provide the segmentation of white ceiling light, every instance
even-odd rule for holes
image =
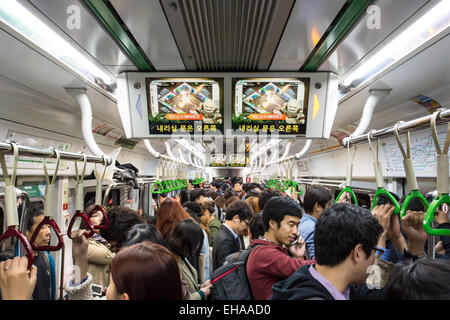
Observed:
[[[369,59],[365,61],[359,66],[355,70],[351,70],[344,78],[342,82],[349,90],[357,87],[369,80],[399,60],[403,58],[426,42],[429,41],[449,27],[450,23],[450,1],[446,0],[442,0],[406,29],[386,45],[385,45]]]
[[[66,40],[58,34],[26,8],[14,0],[0,0],[0,21],[8,26],[61,62],[82,76],[97,84],[103,83],[110,86],[115,80],[114,76],[109,74],[103,67],[94,63],[76,49]]]

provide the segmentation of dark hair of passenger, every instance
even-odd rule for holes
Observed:
[[[202,229],[196,222],[191,219],[186,219],[177,224],[172,232],[168,238],[167,243],[168,247],[175,253],[182,257],[195,256],[200,252],[204,237]]]
[[[208,191],[207,193],[207,197],[209,197],[213,199],[214,201],[218,196],[216,192],[211,190],[212,191]]]
[[[350,254],[357,244],[361,244],[364,252],[369,257],[374,247],[376,247],[379,237],[384,230],[377,220],[368,209],[345,203],[337,203],[324,210],[317,222],[314,236],[315,256],[316,260],[319,265],[336,266],[345,260]]]
[[[230,185],[224,182],[224,184],[223,182],[220,186],[221,191],[224,192],[230,188]]]
[[[226,201],[224,197],[225,196],[221,196],[217,197],[214,201],[216,204],[220,209],[224,209],[226,206]]]
[[[198,223],[200,223],[200,219],[196,212],[195,212],[188,207],[183,207],[183,208],[190,216],[192,218]]]
[[[377,201],[376,205],[393,204],[391,200],[384,194],[380,194],[377,200]],[[390,193],[398,203],[400,200],[400,198],[394,193],[390,192]]]
[[[169,236],[172,231],[178,223],[186,219],[193,219],[180,205],[177,201],[170,199],[166,199],[161,205],[158,214],[156,223],[156,227],[161,233],[166,243]]]
[[[189,194],[190,200],[190,201],[194,202],[202,196],[206,197],[206,190],[198,188],[199,189],[194,189],[190,191],[190,196]]]
[[[44,207],[42,202],[40,201],[36,202],[31,202],[30,207],[29,215],[27,217],[26,223],[26,227],[28,231],[31,231],[32,228],[34,223],[34,218],[35,218],[44,214]],[[0,230],[1,233],[3,231],[1,230]]]
[[[127,237],[125,241],[122,245],[122,247],[127,247],[142,242],[147,241],[165,246],[165,244],[162,236],[158,229],[155,226],[146,224],[142,224],[134,225],[128,232]]]
[[[386,295],[386,299],[393,300],[450,300],[450,261],[445,259],[431,259],[424,257],[413,262],[410,260],[404,260],[396,264],[390,273],[389,278],[385,286]]]
[[[227,200],[231,198],[232,197],[237,197],[237,194],[231,190],[227,190],[226,192],[225,190],[223,197],[224,195],[225,200]]]
[[[182,205],[187,202],[189,201],[189,192],[185,189],[181,189],[180,192],[180,204]]]
[[[420,200],[416,198],[412,198],[409,204],[408,205],[407,210],[416,211],[421,211],[425,212],[427,211],[423,204],[420,201]],[[407,195],[404,195],[401,200],[400,205],[403,205],[403,203]]]
[[[183,204],[184,209],[185,208],[188,208],[194,212],[197,216],[200,216],[201,214],[201,210],[200,205],[196,202],[190,201]]]
[[[231,205],[234,202],[240,200],[237,196],[232,196],[234,197],[231,197],[227,199],[226,198],[225,204],[225,208],[228,208],[230,204]]]
[[[264,230],[267,231],[270,229],[269,221],[272,220],[276,222],[278,227],[280,227],[282,221],[286,215],[288,215],[301,218],[303,212],[301,207],[298,202],[297,202],[291,198],[282,196],[276,196],[269,199],[265,205],[263,212],[263,220]]]
[[[215,203],[212,201],[206,201],[200,205],[201,213],[199,216],[203,216],[204,214],[207,209],[210,214],[214,214],[215,210]]]
[[[135,244],[120,251],[114,258],[111,265],[111,275],[115,285],[116,289],[120,294],[127,293],[131,300],[183,300],[182,286],[179,268],[175,258],[167,249],[160,245],[149,242]]]
[[[237,200],[233,202],[228,206],[227,206],[225,219],[228,220],[232,220],[235,215],[239,215],[239,219],[244,220],[249,219],[253,216],[253,212],[252,209],[248,203],[243,200]]]
[[[115,206],[107,210],[107,216],[110,224],[108,228],[100,230],[100,235],[107,241],[111,243],[116,241],[116,248],[119,249],[124,241],[126,240],[126,236],[129,229],[133,226],[137,224],[145,223],[145,219],[135,211],[129,207],[121,206]]]
[[[281,196],[281,192],[277,190],[270,188],[267,189],[262,191],[258,196],[258,204],[260,208],[260,210],[263,210],[266,203],[269,199],[275,196]]]
[[[263,236],[265,232],[264,227],[263,218],[262,214],[258,213],[257,212],[250,220],[249,227],[252,238],[252,240],[257,239],[261,236]]]
[[[253,190],[258,188],[262,190],[261,186],[257,183],[250,183],[246,185],[246,191],[245,189],[246,193],[247,193]]]
[[[326,205],[332,198],[330,191],[322,187],[312,187],[305,192],[303,203],[305,212],[310,214],[314,212],[314,205],[317,203],[320,207],[325,208]]]

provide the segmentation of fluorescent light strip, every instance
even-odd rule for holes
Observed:
[[[0,0],[0,20],[20,34],[81,75],[89,79],[96,84],[99,79],[108,86],[116,80],[111,77],[97,65],[89,60],[69,43],[33,14],[15,0]]]
[[[372,78],[390,66],[397,61],[403,58],[423,44],[431,39],[447,28],[450,24],[450,9],[448,0],[442,0],[404,31],[386,45],[369,59],[344,78],[343,84],[350,88],[355,88]]]

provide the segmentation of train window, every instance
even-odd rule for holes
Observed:
[[[118,189],[114,189],[109,191],[107,202],[103,204],[109,207],[110,206],[116,206],[120,205],[120,190]],[[95,191],[91,191],[93,192],[86,192],[85,196],[84,197],[84,206],[85,208],[92,204],[94,204],[95,200]],[[105,195],[105,191],[103,191],[102,195],[102,199],[103,199]]]

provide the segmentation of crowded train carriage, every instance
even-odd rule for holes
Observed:
[[[183,300],[187,309],[175,308],[178,315],[190,314],[189,299],[217,306],[228,301],[257,300],[260,304],[235,305],[225,310],[270,313],[270,300],[450,300],[449,146],[450,142],[450,74],[449,53],[450,2],[446,0],[241,0],[0,0],[0,150],[1,173],[0,194],[0,291],[2,300]]]

